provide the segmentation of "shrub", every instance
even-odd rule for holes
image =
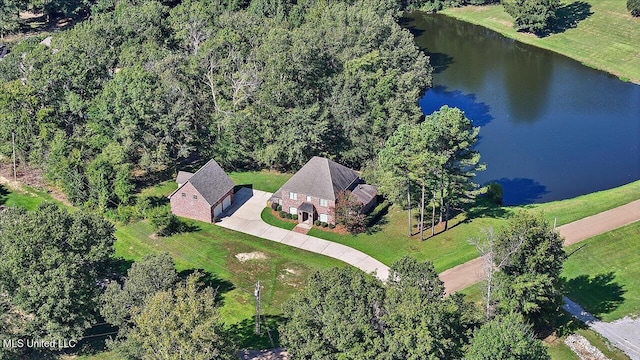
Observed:
[[[293,214],[292,217],[293,220],[298,220],[298,215],[297,214]]]
[[[627,0],[627,8],[631,15],[635,17],[640,17],[640,0]]]
[[[275,210],[279,211],[282,211],[282,206],[281,205],[277,205],[277,209]]]
[[[288,219],[292,219],[292,214],[288,213],[286,213],[286,218]]]
[[[185,224],[177,217],[172,213],[168,207],[164,206],[160,207],[152,208],[148,213],[150,219],[150,223],[154,226],[160,236],[168,236],[185,231]]]
[[[280,210],[279,213],[278,212],[280,218],[285,218],[287,214],[283,211]]]
[[[278,203],[272,202],[270,206],[272,210],[277,211],[279,211],[278,206],[280,205],[276,204]]]
[[[326,228],[327,226],[328,228],[328,223],[326,222],[321,222],[321,226]]]
[[[330,224],[327,226],[331,229],[333,229],[337,226],[334,224]]]
[[[494,182],[490,182],[492,183],[487,184],[487,191],[485,196],[488,199],[493,203],[497,205],[502,205],[503,199],[503,188],[501,184]]]
[[[320,226],[321,224],[322,223],[318,220],[315,220],[314,223],[315,226]]]

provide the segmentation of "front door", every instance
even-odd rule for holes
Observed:
[[[302,212],[302,222],[307,222],[309,218],[309,214],[306,212]]]

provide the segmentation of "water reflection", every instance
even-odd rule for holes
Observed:
[[[476,95],[472,94],[465,94],[458,90],[449,90],[444,86],[438,86],[428,90],[428,96],[424,96],[419,102],[422,111],[426,114],[430,114],[440,109],[443,105],[447,105],[451,107],[456,107],[465,112],[466,117],[472,120],[474,126],[486,126],[493,118],[490,113],[490,108],[487,104],[478,101]]]
[[[517,123],[532,123],[540,119],[546,105],[553,66],[553,62],[548,59],[549,52],[543,51],[532,51],[532,48],[516,42],[511,48],[504,52],[504,57],[500,64],[504,67],[503,80],[507,96],[511,121]]]
[[[538,200],[542,199],[543,195],[547,194],[548,192],[545,186],[532,179],[524,178],[502,178],[494,181],[502,186],[504,194],[503,199],[503,205],[518,205],[534,203]]]

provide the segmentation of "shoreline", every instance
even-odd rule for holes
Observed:
[[[511,26],[511,22],[506,29],[507,24],[495,17],[475,16],[474,13],[494,9],[499,7],[502,10],[500,5],[469,5],[459,8],[447,8],[438,13],[454,19],[486,28],[496,32],[510,39],[529,45],[556,53],[576,61],[583,65],[596,70],[604,72],[613,76],[624,82],[640,85],[640,74],[632,74],[609,67],[586,56],[581,56],[573,51],[568,51],[557,48],[545,41],[554,36],[563,35],[567,38],[566,32],[573,30],[579,29],[579,26],[573,29],[568,29],[561,33],[551,35],[541,38],[531,34],[516,32]],[[636,20],[632,18],[631,21],[637,21],[638,28],[640,29],[640,18]],[[615,59],[620,63],[624,63],[626,59]],[[576,41],[572,37],[567,39]],[[604,52],[607,50],[600,50]]]

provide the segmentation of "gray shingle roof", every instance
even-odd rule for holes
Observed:
[[[179,185],[186,183],[194,174],[189,172],[183,171],[179,171],[177,176],[176,179],[176,183],[181,184]]]
[[[373,198],[377,196],[377,188],[374,186],[366,184],[358,184],[351,192],[360,202],[364,204],[368,204]]]
[[[328,159],[316,156],[311,159],[278,190],[275,194],[281,194],[282,190],[303,194],[330,200],[335,200],[339,192],[350,188],[356,182],[360,180],[357,172],[353,170]]]
[[[212,159],[208,162],[189,178],[187,182],[191,183],[195,188],[210,205],[212,205],[219,200],[230,190],[234,187],[234,183],[227,175],[214,159]]]

